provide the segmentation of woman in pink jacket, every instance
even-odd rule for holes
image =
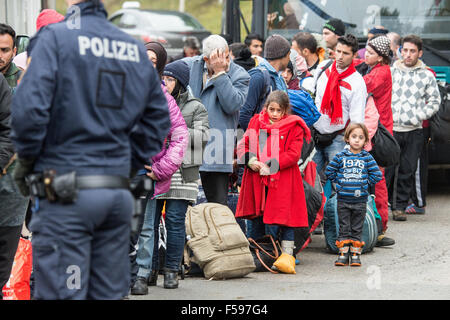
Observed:
[[[144,167],[147,169],[146,175],[154,181],[154,189],[152,193],[148,195],[142,228],[139,236],[136,262],[139,268],[137,272],[137,277],[132,286],[131,291],[131,295],[144,295],[148,293],[148,285],[156,285],[156,281],[158,274],[158,270],[152,270],[152,260],[154,252],[154,233],[160,231],[154,229],[155,221],[156,207],[158,197],[169,191],[171,183],[171,177],[180,168],[188,144],[189,134],[185,121],[179,108],[175,100],[167,91],[164,85],[160,85],[166,97],[168,104],[170,116],[171,128],[163,147],[162,151],[151,159],[151,164]],[[167,53],[163,46],[157,42],[148,42],[146,46],[149,59],[153,64],[161,78],[167,58]]]

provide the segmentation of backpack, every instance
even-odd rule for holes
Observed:
[[[324,215],[323,219],[324,223],[324,231],[326,247],[332,253],[338,253],[339,251],[335,244],[339,231],[339,226],[337,208],[337,195],[333,193],[327,200],[324,210]],[[372,251],[376,244],[378,237],[378,224],[377,220],[381,221],[381,218],[377,212],[373,195],[369,195],[367,203],[367,207],[365,219],[363,227],[362,238],[361,240],[365,242],[362,253],[366,253]],[[329,189],[331,188],[331,184],[329,180],[324,188]]]
[[[378,121],[378,127],[376,132],[372,138],[372,148],[370,151],[370,153],[379,166],[383,167],[387,167],[396,165],[399,163],[401,150],[399,144],[390,132]]]
[[[293,114],[300,116],[305,122],[308,127],[310,127],[319,119],[321,115],[309,93],[303,90],[288,90],[288,95],[292,106],[292,110]]]
[[[190,261],[184,261],[189,266],[191,261],[196,264],[203,270],[204,276],[208,279],[222,279],[243,277],[256,269],[252,255],[249,249],[249,242],[236,221],[233,213],[227,206],[216,203],[203,203],[189,208],[188,209],[185,222],[187,240],[187,246],[193,253],[187,255]]]
[[[267,69],[261,66],[257,66],[249,70],[248,72],[251,77],[253,75],[257,72],[262,72],[262,73],[264,77],[264,88],[261,93],[258,99],[258,103],[253,111],[252,115],[254,115],[261,112],[262,109],[266,99],[269,94],[271,93],[272,89],[271,77]]]
[[[430,118],[429,123],[431,134],[431,139],[436,142],[446,143],[450,141],[450,102],[448,98],[449,90],[450,86],[445,87],[438,84],[438,86],[441,98],[441,103],[438,112]]]

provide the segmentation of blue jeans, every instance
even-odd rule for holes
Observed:
[[[276,240],[285,241],[283,240],[290,241],[294,241],[294,228],[285,226],[271,225],[267,225],[267,228],[268,234],[272,235],[272,237]]]
[[[334,139],[332,143],[328,146],[323,148],[316,145],[315,149],[317,151],[312,160],[317,164],[317,173],[321,174],[320,173],[325,166],[334,158],[334,156],[343,150],[346,144],[344,140],[344,135],[339,133]]]
[[[136,262],[139,267],[137,277],[142,277],[147,278],[151,275],[154,241],[154,229],[157,203],[157,199],[150,199],[152,195],[149,195],[147,201],[142,228],[138,240],[138,247],[136,259]]]
[[[154,221],[154,253],[152,260],[152,270],[159,270],[159,256],[158,252],[159,246],[158,247],[159,239],[159,225],[164,204],[164,201],[166,202],[165,209],[165,224],[167,232],[166,247],[165,264],[164,268],[174,271],[178,271],[181,264],[185,242],[185,222],[186,212],[189,204],[189,200],[169,199],[168,200],[157,200],[156,213]]]

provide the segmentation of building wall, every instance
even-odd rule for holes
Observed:
[[[0,0],[0,22],[8,24],[12,26],[15,30],[17,35],[25,35],[32,36],[36,31],[36,19],[40,12],[42,7],[42,0]],[[51,1],[46,1],[48,8],[55,5],[55,1],[49,0]]]

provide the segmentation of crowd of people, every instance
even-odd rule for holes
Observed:
[[[346,33],[344,22],[332,18],[324,24],[321,37],[327,47],[320,47],[315,34],[300,31],[290,41],[276,33],[266,38],[250,33],[243,43],[228,43],[221,35],[211,35],[203,41],[201,51],[197,40],[188,39],[182,55],[170,59],[161,43],[150,42],[128,53],[136,58],[125,62],[93,54],[96,47],[77,34],[95,30],[100,38],[127,42],[128,51],[136,42],[107,23],[103,5],[95,1],[71,1],[79,6],[84,27],[68,37],[66,28],[59,23],[64,17],[45,10],[38,19],[41,29],[29,44],[27,63],[20,68],[14,63],[16,34],[10,26],[0,24],[1,169],[0,262],[0,286],[7,282],[28,207],[33,207],[30,229],[33,233],[35,297],[41,299],[117,299],[128,295],[148,295],[148,287],[157,285],[159,270],[164,270],[164,288],[177,289],[185,242],[185,217],[188,206],[196,204],[200,184],[208,201],[228,205],[231,175],[238,171],[239,198],[235,215],[245,220],[246,235],[255,239],[267,233],[280,241],[283,254],[294,256],[294,228],[309,226],[302,174],[299,165],[303,144],[314,142],[315,149],[312,161],[324,184],[327,179],[333,182],[338,196],[339,235],[337,241],[339,256],[334,265],[361,266],[362,230],[368,194],[374,192],[376,206],[382,220],[377,246],[393,245],[395,240],[386,236],[390,210],[395,221],[406,221],[408,214],[425,213],[425,196],[413,184],[426,182],[426,171],[421,167],[421,181],[415,181],[418,164],[426,166],[427,121],[439,109],[440,97],[433,71],[422,62],[422,40],[415,35],[400,36],[377,25],[371,30],[366,45],[361,51],[354,35]],[[121,182],[109,179],[80,189],[75,203],[68,198],[66,204],[50,201],[48,192],[39,202],[29,191],[24,178],[34,172],[47,172],[54,169],[65,178],[72,169],[82,178],[101,174],[125,177],[146,176],[152,180],[137,233],[117,226],[130,218],[131,204]],[[397,140],[402,149],[398,166],[381,168],[369,153],[371,140],[378,124],[367,121],[366,106],[369,96],[373,98],[379,121]],[[290,90],[308,92],[321,116],[310,126],[291,110]],[[82,271],[81,290],[75,293],[67,288],[59,290],[67,265],[79,265]],[[161,215],[167,231],[164,265],[160,266],[159,245]],[[94,206],[98,199],[115,205],[106,209]],[[88,68],[100,68],[100,74],[81,74]],[[70,97],[65,90],[74,89]],[[54,46],[57,41],[68,45]]]

